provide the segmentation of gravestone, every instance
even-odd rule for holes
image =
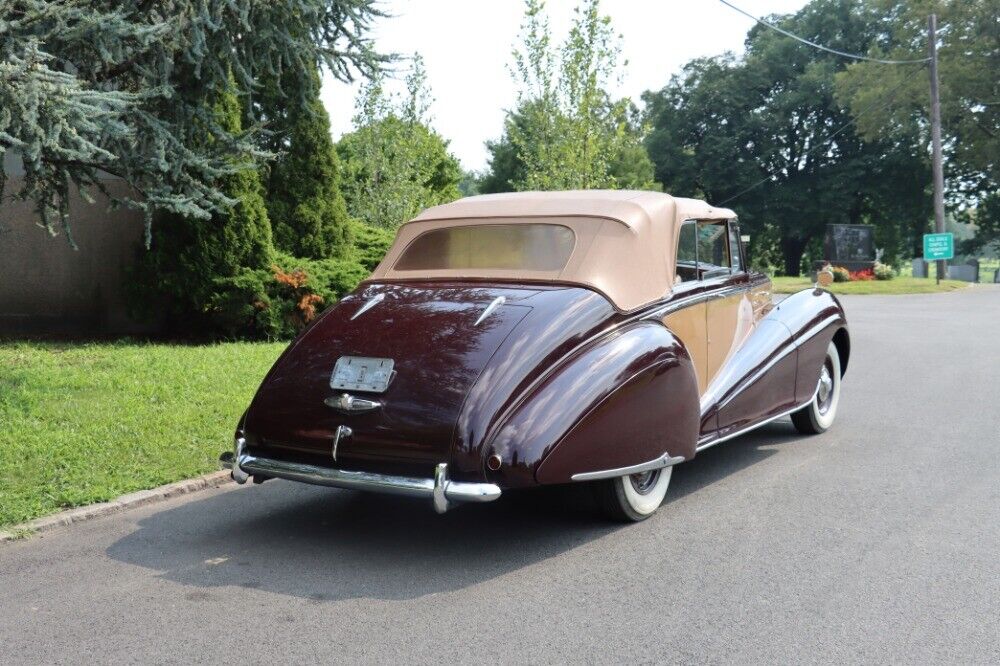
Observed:
[[[828,263],[834,266],[844,267],[853,272],[873,268],[876,262],[876,250],[874,244],[874,227],[870,225],[828,224],[826,230],[824,245],[824,260],[814,264],[814,269],[819,268],[824,264]]]
[[[950,279],[971,282],[978,282],[978,277],[979,269],[978,262],[971,262],[968,264],[963,264],[949,265],[947,268],[947,277]]]
[[[912,276],[916,278],[928,278],[928,263],[922,259],[917,258],[912,260]]]

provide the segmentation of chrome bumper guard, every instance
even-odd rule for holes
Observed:
[[[449,509],[452,502],[488,502],[498,499],[502,491],[496,484],[460,482],[448,480],[446,463],[437,464],[433,478],[415,478],[356,471],[342,470],[253,456],[245,452],[245,443],[241,438],[236,441],[236,452],[224,452],[219,460],[222,466],[231,470],[233,478],[237,483],[244,484],[253,475],[297,481],[316,485],[378,492],[431,499],[436,512],[443,513]]]

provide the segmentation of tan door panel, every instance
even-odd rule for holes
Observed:
[[[708,384],[708,355],[706,321],[707,303],[698,303],[668,314],[663,321],[664,325],[677,335],[686,347],[695,367],[700,395],[704,394]]]
[[[707,328],[708,340],[707,369],[708,385],[712,381],[731,356],[740,348],[752,331],[755,323],[754,305],[746,292],[733,295],[709,301],[707,305]]]

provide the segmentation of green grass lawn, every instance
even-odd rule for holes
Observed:
[[[898,276],[891,280],[883,281],[878,280],[834,283],[827,288],[832,292],[838,294],[908,294],[942,292],[951,291],[968,287],[970,283],[954,280],[943,280],[939,286],[933,278],[919,278]],[[813,282],[807,277],[778,277],[772,278],[775,293],[793,293],[813,286]]]
[[[21,522],[65,508],[108,500],[125,493],[153,487],[216,470],[219,452],[230,448],[235,425],[267,370],[284,347],[284,343],[231,343],[197,346],[131,343],[0,343],[0,526]]]

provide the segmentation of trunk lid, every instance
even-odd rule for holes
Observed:
[[[369,284],[324,314],[278,361],[262,384],[248,411],[245,427],[252,447],[265,455],[336,467],[430,476],[435,464],[449,460],[456,422],[467,394],[496,350],[531,309],[521,302],[538,292],[532,289],[462,284]],[[378,401],[381,406],[369,412],[345,414],[326,404],[346,392],[331,388],[331,375],[338,359],[344,355],[392,359],[395,369],[385,392],[347,391],[356,398]],[[331,446],[338,426],[348,426],[353,433],[338,443],[335,462]],[[485,311],[501,297],[504,301],[479,321]]]

